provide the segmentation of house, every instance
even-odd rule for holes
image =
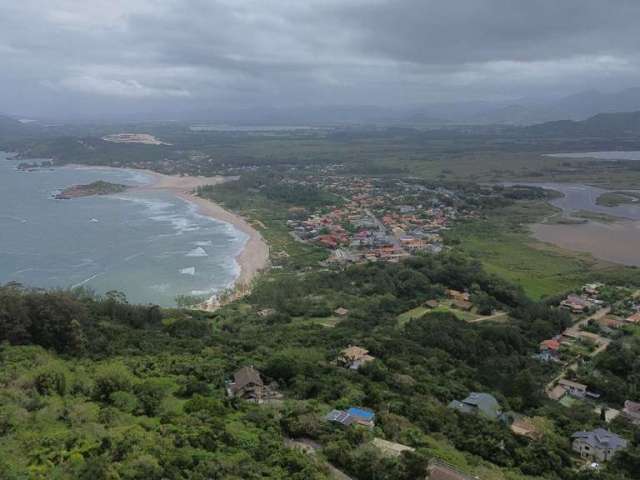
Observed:
[[[590,296],[598,296],[600,289],[605,285],[601,283],[590,283],[592,284],[587,284],[583,286],[582,291],[586,294]]]
[[[640,403],[626,400],[624,404],[623,412],[622,412],[626,419],[635,425],[640,426]]]
[[[619,318],[612,316],[605,316],[596,320],[599,325],[604,328],[618,329],[625,325],[625,321]]]
[[[374,438],[372,442],[373,445],[380,450],[380,451],[384,456],[393,457],[397,457],[401,456],[403,452],[407,451],[409,452],[413,452],[416,450],[413,448],[408,446],[378,438]]]
[[[428,299],[425,303],[424,301],[424,306],[429,308],[432,309],[436,308],[439,306],[439,302],[437,300],[433,299],[429,300]]]
[[[540,342],[539,347],[540,352],[533,357],[537,359],[545,362],[554,361],[559,361],[559,357],[561,344],[557,338],[553,338]]]
[[[369,351],[363,348],[356,346],[350,346],[342,351],[338,359],[338,363],[352,370],[358,370],[363,365],[376,359],[369,354]]]
[[[466,311],[470,311],[472,309],[473,305],[471,302],[463,300],[454,299],[452,302],[452,306],[460,310]]]
[[[258,371],[251,367],[243,367],[235,372],[233,382],[227,383],[227,392],[230,397],[239,398],[257,403],[261,403],[263,401],[265,394],[265,387]]]
[[[345,317],[347,314],[348,316],[349,311],[348,309],[342,307],[338,307],[333,313],[339,317]]]
[[[560,303],[561,307],[569,310],[573,313],[577,314],[585,312],[591,306],[590,302],[586,299],[580,296],[572,294]]]
[[[333,410],[324,417],[328,421],[343,424],[341,425],[349,426],[355,424],[373,428],[375,425],[375,414],[370,411],[354,407],[352,407],[347,410]]]
[[[470,300],[470,296],[469,293],[465,292],[461,292],[457,290],[451,289],[447,289],[446,292],[447,296],[451,299],[455,300],[459,300],[468,302]]]
[[[257,314],[259,317],[264,318],[272,315],[276,313],[276,310],[272,308],[266,308],[258,311]]]
[[[510,426],[511,431],[516,435],[523,436],[529,438],[533,440],[539,440],[542,438],[543,434],[535,425],[530,418],[524,417],[515,420]]]
[[[562,387],[569,395],[575,398],[579,398],[580,399],[585,397],[587,393],[587,386],[583,384],[565,379],[561,379],[558,383],[558,386]]]
[[[632,315],[625,319],[625,320],[627,323],[636,324],[636,325],[640,324],[640,312],[639,312]]]
[[[438,459],[432,459],[429,463],[425,480],[479,480],[479,477],[473,477],[468,475],[451,465]]]
[[[492,395],[485,393],[472,392],[468,397],[461,401],[454,400],[449,403],[448,407],[456,410],[462,413],[469,414],[481,415],[489,419],[494,420],[501,418],[502,412],[499,404],[496,399]]]
[[[577,432],[572,435],[573,440],[572,445],[573,450],[580,454],[581,457],[602,462],[609,460],[615,453],[627,447],[627,441],[616,434],[601,428],[590,431],[585,431]]]

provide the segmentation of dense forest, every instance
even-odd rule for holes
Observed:
[[[584,406],[570,409],[544,399],[542,386],[556,370],[531,358],[540,340],[558,332],[571,322],[567,314],[553,306],[553,300],[532,303],[519,288],[484,272],[478,263],[461,255],[415,256],[400,264],[368,264],[337,271],[274,275],[258,283],[249,297],[212,313],[130,305],[118,291],[99,297],[87,291],[37,291],[13,284],[0,288],[0,479],[52,478],[133,479],[285,478],[298,479],[328,478],[327,461],[357,479],[420,479],[430,458],[438,457],[489,478],[602,479],[636,479],[640,458],[639,434],[620,421],[609,426],[630,439],[633,446],[610,462],[605,472],[575,472],[569,442],[571,433],[600,425],[600,416]],[[513,435],[505,424],[458,413],[445,407],[451,400],[465,397],[471,390],[493,393],[504,410],[544,419],[545,438],[537,442]],[[398,315],[431,299],[442,297],[446,288],[469,289],[473,297],[509,311],[510,322],[469,324],[449,312],[436,311],[399,323]],[[254,364],[268,382],[275,382],[286,400],[277,404],[259,406],[225,397],[224,383],[238,367]],[[324,422],[323,417],[331,408],[364,407],[377,413],[376,429],[345,428]],[[366,347],[376,359],[356,372],[335,365],[340,350],[351,344]],[[370,446],[374,436],[414,447],[416,451],[391,459]],[[321,457],[285,447],[284,438],[307,438],[323,446]],[[622,381],[639,377],[640,365],[631,358],[617,374]],[[337,307],[348,309],[348,316],[327,326]],[[602,356],[603,367],[613,362]]]

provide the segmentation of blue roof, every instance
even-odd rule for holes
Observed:
[[[372,420],[375,416],[376,415],[372,412],[368,411],[358,408],[354,407],[352,407],[347,410],[347,413],[353,416],[356,416],[363,419],[367,421]]]

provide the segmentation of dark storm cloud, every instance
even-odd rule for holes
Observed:
[[[65,111],[186,110],[205,106],[222,107],[359,104],[406,105],[455,100],[562,94],[589,88],[615,89],[640,83],[640,35],[636,35],[640,12],[640,2],[628,0],[521,0],[216,0],[24,0],[20,2],[0,1],[0,59],[2,63],[0,110],[54,115],[63,107]]]

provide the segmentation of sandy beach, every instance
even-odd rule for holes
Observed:
[[[269,248],[259,232],[242,217],[226,210],[216,203],[197,196],[194,191],[199,187],[207,185],[218,185],[234,178],[221,176],[211,177],[180,176],[166,175],[149,170],[139,169],[128,169],[137,172],[143,173],[154,179],[151,184],[133,188],[134,191],[167,191],[198,207],[198,213],[231,224],[236,228],[246,234],[248,238],[242,250],[235,258],[240,268],[240,273],[229,296],[220,300],[216,294],[200,307],[207,310],[214,310],[223,304],[247,294],[250,290],[252,281],[259,272],[267,268],[269,264]],[[73,165],[66,165],[70,168],[110,169],[123,170],[121,168],[102,166]]]
[[[241,297],[250,291],[251,283],[255,276],[261,271],[267,268],[269,260],[269,248],[259,232],[242,217],[226,210],[219,205],[206,199],[197,196],[194,191],[199,187],[207,185],[216,185],[230,180],[230,178],[220,176],[214,177],[170,176],[147,170],[136,170],[144,173],[154,178],[153,183],[134,189],[140,191],[167,191],[197,206],[200,214],[231,224],[236,228],[246,234],[248,238],[241,252],[236,256],[236,260],[240,267],[240,274],[236,280],[230,297],[220,300],[215,296],[208,300],[202,307],[208,310],[214,310],[221,303]]]

